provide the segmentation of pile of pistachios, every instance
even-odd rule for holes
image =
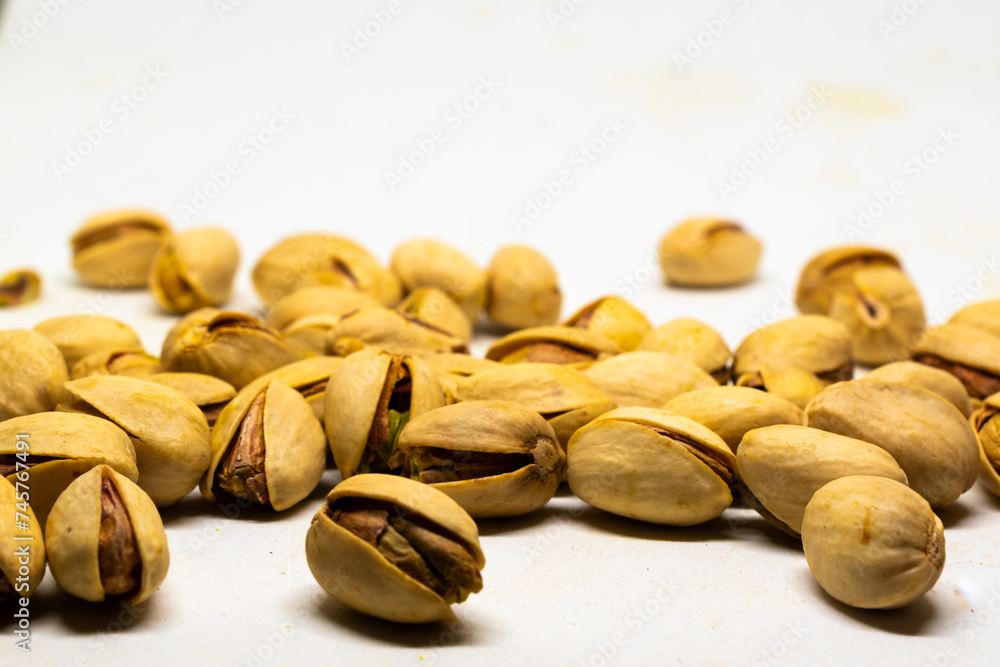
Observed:
[[[147,352],[128,324],[97,315],[72,315],[39,322],[33,330],[0,330],[0,478],[0,512],[30,516],[22,529],[0,521],[0,598],[31,595],[49,568],[61,589],[87,600],[144,600],[164,582],[170,560],[159,511],[198,489],[207,501],[280,512],[303,502],[320,484],[330,458],[341,476],[304,535],[308,565],[325,592],[357,611],[403,623],[453,619],[452,605],[481,590],[484,558],[475,520],[518,516],[543,508],[564,481],[580,500],[609,513],[656,524],[688,526],[709,521],[742,502],[801,545],[816,580],[834,599],[856,607],[893,609],[931,590],[946,562],[943,527],[933,510],[954,502],[980,478],[988,491],[1000,496],[1000,301],[971,304],[943,325],[927,329],[921,300],[897,257],[885,249],[849,246],[823,252],[804,266],[796,293],[801,315],[760,328],[731,350],[717,330],[695,319],[678,319],[656,326],[622,297],[600,297],[560,323],[562,299],[556,272],[544,256],[525,246],[502,247],[485,270],[453,248],[433,240],[412,240],[397,246],[387,269],[358,244],[336,235],[306,234],[281,240],[259,259],[251,272],[265,315],[219,310],[228,301],[241,257],[235,238],[218,228],[172,232],[168,221],[144,211],[116,211],[89,219],[71,239],[74,266],[81,280],[96,287],[148,288],[159,307],[181,315],[157,353]],[[763,245],[733,221],[700,218],[682,223],[664,237],[659,256],[667,283],[717,289],[753,280]],[[469,343],[482,316],[507,332],[480,359],[469,355]],[[0,304],[24,302],[29,281],[0,282]],[[37,548],[29,570],[19,569],[12,545],[29,536]],[[856,363],[875,368],[855,381]]]

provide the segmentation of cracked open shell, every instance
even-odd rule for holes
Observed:
[[[987,330],[972,325],[957,323],[949,323],[926,330],[920,337],[913,350],[913,360],[952,373],[962,382],[974,403],[1000,391],[1000,337]]]
[[[623,351],[635,350],[640,341],[653,327],[643,313],[627,301],[619,297],[609,296],[597,299],[583,307],[563,322],[563,326],[578,328],[603,336],[613,342]]]
[[[162,385],[171,388],[198,406],[205,416],[209,427],[213,427],[221,411],[236,394],[236,389],[230,384],[213,376],[197,373],[182,373],[159,373],[142,378],[146,381]]]
[[[1000,336],[1000,300],[991,300],[974,303],[964,307],[954,313],[949,319],[949,323],[970,325],[988,331],[996,336]]]
[[[943,397],[957,407],[965,417],[970,417],[974,409],[968,393],[962,383],[953,375],[945,371],[927,365],[909,361],[898,361],[878,367],[867,373],[861,380],[866,381],[900,382],[922,387]]]
[[[977,435],[980,446],[980,458],[981,462],[980,479],[985,487],[995,495],[1000,496],[1000,393],[991,396],[984,400],[982,405],[972,416],[970,422]]]
[[[44,524],[39,521],[31,507],[26,501],[30,500],[30,482],[19,488],[14,486],[14,482],[0,477],[0,510],[8,519],[0,523],[0,604],[8,598],[17,597],[29,598],[45,576],[46,564],[46,555],[43,532]],[[21,557],[18,553],[26,544],[28,549],[27,563],[19,562]],[[27,571],[20,571],[23,566]]]
[[[755,275],[762,249],[761,241],[746,232],[742,226],[732,221],[714,218],[693,218],[677,225],[668,232],[659,245],[659,257],[662,270],[668,282],[679,285],[697,287],[717,287],[746,283]]]
[[[229,300],[235,275],[240,261],[239,249],[236,241],[230,233],[220,228],[207,227],[187,230],[172,237],[163,245],[154,260],[149,279],[150,292],[159,306],[177,313],[187,313],[199,308],[220,306]]]
[[[73,255],[73,266],[84,282],[97,287],[121,288],[144,287],[147,283],[154,257],[171,233],[170,224],[158,215],[147,211],[135,210],[115,210],[98,214],[84,222],[71,238],[70,242]]]
[[[79,379],[85,377],[97,375],[112,375],[142,378],[161,372],[162,367],[158,358],[145,352],[141,349],[110,349],[93,353],[83,358],[72,367],[70,374],[70,379]]]
[[[385,308],[364,308],[344,316],[327,332],[325,352],[335,356],[347,356],[369,347],[400,355],[422,355],[441,352],[469,352],[465,341],[428,323]]]
[[[487,351],[486,358],[503,364],[526,363],[552,363],[584,368],[598,360],[619,354],[621,349],[611,340],[601,335],[592,333],[583,329],[563,326],[546,326],[516,331],[494,342]]]
[[[323,314],[336,318],[362,308],[381,307],[382,303],[370,294],[347,288],[328,285],[315,285],[296,290],[274,303],[266,315],[265,323],[273,329],[282,330],[304,317]]]
[[[34,330],[50,339],[59,349],[65,360],[68,369],[72,369],[75,364],[89,354],[112,349],[142,349],[142,343],[134,330],[123,322],[99,315],[88,314],[60,316],[48,319],[36,325]]]
[[[831,248],[814,256],[802,269],[796,289],[796,305],[802,314],[813,314],[826,315],[829,310],[834,294],[850,287],[853,274],[859,269],[884,267],[896,269],[901,269],[901,263],[898,257],[889,251],[876,247],[857,245],[847,245]]]

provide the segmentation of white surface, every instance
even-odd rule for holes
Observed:
[[[898,250],[923,294],[930,318],[940,319],[971,298],[998,298],[1000,135],[1000,5],[991,1],[895,2],[917,12],[897,31],[883,38],[878,22],[892,20],[894,2],[583,2],[566,21],[550,27],[546,12],[558,10],[558,1],[400,3],[401,12],[349,63],[339,46],[389,3],[243,2],[220,18],[212,0],[141,3],[110,0],[67,2],[27,43],[11,43],[42,4],[37,0],[7,2],[0,32],[0,267],[36,266],[47,279],[43,302],[0,312],[0,327],[29,327],[57,313],[97,312],[131,322],[154,353],[173,319],[157,312],[147,294],[90,291],[78,285],[69,269],[68,237],[79,222],[97,210],[135,204],[163,212],[180,228],[215,222],[237,232],[245,255],[234,307],[255,308],[248,268],[267,247],[294,230],[323,230],[352,236],[386,261],[397,241],[421,235],[443,238],[485,265],[500,244],[519,241],[540,248],[559,268],[566,298],[565,313],[604,293],[628,295],[656,324],[681,316],[697,316],[716,326],[733,346],[760,322],[794,315],[788,298],[799,268],[816,250],[848,240],[844,229],[897,178],[904,192],[858,240]],[[827,599],[812,580],[800,551],[744,508],[695,529],[646,526],[588,509],[565,493],[535,516],[483,524],[485,590],[457,608],[459,626],[400,627],[355,615],[327,598],[309,575],[303,552],[304,533],[332,478],[313,497],[288,513],[227,519],[195,495],[165,512],[173,563],[164,587],[117,633],[118,608],[93,607],[58,592],[50,576],[32,602],[32,654],[15,653],[8,612],[0,620],[0,663],[47,665],[136,664],[606,664],[636,664],[995,664],[1000,644],[1000,579],[997,567],[999,503],[977,487],[944,513],[949,563],[931,594],[902,612],[852,611]],[[698,212],[728,214],[746,223],[767,245],[758,281],[738,290],[694,292],[666,288],[649,268],[656,243],[671,223]],[[383,173],[439,127],[446,139],[403,185],[390,191]],[[564,169],[573,183],[534,222],[519,231],[510,218]],[[52,165],[106,118],[115,129],[62,181]],[[716,186],[754,150],[768,145],[778,151],[726,202]],[[231,159],[241,170],[206,210],[186,220],[181,209]],[[680,72],[673,58],[725,9],[733,19],[694,62]],[[605,153],[580,171],[579,146],[599,136],[609,118],[627,125]],[[295,118],[251,161],[240,144],[266,126],[276,108]],[[958,137],[915,182],[906,163],[949,127]],[[148,67],[166,77],[125,118],[118,98],[142,82]],[[500,83],[461,124],[448,110],[476,90],[481,76]],[[830,95],[790,137],[781,120],[810,100],[810,88]]]

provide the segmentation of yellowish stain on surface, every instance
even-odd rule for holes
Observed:
[[[832,109],[839,109],[853,114],[871,118],[888,119],[897,119],[906,116],[906,109],[898,102],[880,91],[870,89],[841,87],[825,84],[830,96],[828,103]]]

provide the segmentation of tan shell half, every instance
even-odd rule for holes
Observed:
[[[438,329],[427,323],[384,308],[363,308],[342,317],[336,325],[328,330],[326,344],[326,353],[337,356],[347,356],[367,347],[377,348],[393,354],[418,356],[437,352],[468,352],[466,342],[446,331]]]
[[[960,370],[955,375],[962,381],[973,400],[980,400],[997,391],[1000,386],[1000,337],[984,329],[972,325],[956,323],[950,323],[927,329],[915,344],[913,352],[914,361],[939,366],[942,361],[947,365],[956,365],[973,372],[965,373]]]
[[[582,368],[596,361],[620,353],[620,348],[611,340],[603,336],[578,328],[563,326],[546,326],[516,331],[494,342],[487,351],[485,358],[503,363],[560,363]]]
[[[644,314],[627,301],[619,297],[608,296],[597,299],[583,307],[563,322],[563,326],[579,328],[612,340],[622,352],[635,350],[643,337],[651,330],[652,326]]]
[[[239,247],[234,237],[224,229],[212,227],[203,227],[184,231],[169,239],[161,248],[154,260],[150,275],[149,286],[155,301],[163,308],[178,313],[187,313],[199,308],[220,306],[229,300],[240,259]]]
[[[625,353],[599,361],[583,371],[585,375],[595,380],[604,392],[620,407],[638,407],[657,408],[673,398],[684,393],[719,386],[713,377],[688,360],[668,354],[657,352],[634,351]]]
[[[717,287],[745,283],[752,279],[756,272],[762,249],[762,242],[747,233],[743,227],[732,221],[707,217],[687,220],[674,227],[663,239],[659,247],[659,254],[661,267],[668,282],[682,286],[705,287]]]
[[[922,387],[941,396],[956,406],[965,417],[970,417],[974,409],[969,395],[964,386],[955,376],[945,371],[922,364],[910,361],[899,361],[881,366],[869,372],[861,379],[868,381],[899,382]]]
[[[533,249],[523,245],[509,245],[501,248],[493,258],[487,270],[487,314],[502,327],[512,330],[555,324],[559,318],[563,299],[555,269],[545,257]]]
[[[43,321],[34,327],[35,331],[47,337],[58,347],[64,358],[68,369],[72,368],[76,363],[89,354],[111,349],[142,349],[142,343],[134,330],[124,323],[104,316],[88,314],[60,316]]]
[[[768,393],[786,400],[804,410],[813,398],[823,390],[829,383],[825,382],[809,371],[793,366],[780,366],[774,367],[768,364],[764,364],[757,371],[744,374],[736,378],[736,387],[751,388]]]
[[[472,324],[460,306],[443,291],[435,287],[425,286],[411,291],[395,309],[403,315],[425,323],[451,334],[467,344],[472,340]]]
[[[30,480],[27,486],[15,487],[13,482],[0,477],[0,510],[8,520],[0,521],[0,573],[14,591],[9,596],[30,597],[44,577],[46,566],[46,553],[44,539],[44,524],[39,521],[30,506],[22,507],[23,500],[30,500]],[[26,577],[18,571],[23,566],[27,568]],[[25,546],[28,552],[26,556],[21,554]],[[5,597],[0,593],[0,604]],[[19,522],[24,522],[27,527],[23,528]],[[26,580],[17,581],[20,576]]]
[[[374,308],[381,307],[382,303],[370,294],[352,289],[327,285],[315,285],[296,290],[276,302],[267,313],[265,323],[274,329],[282,330],[298,320],[311,315],[327,315],[337,318],[361,308]]]
[[[105,601],[106,597],[101,580],[98,557],[99,537],[101,525],[101,479],[108,478],[113,483],[129,516],[142,565],[139,591],[126,601],[130,604],[138,604],[149,598],[165,580],[170,561],[166,535],[156,506],[140,487],[108,466],[101,465],[92,469],[75,480],[58,499],[48,518],[45,531],[50,567],[54,577],[61,588],[72,595],[93,602]]]
[[[829,310],[833,295],[837,292],[849,287],[851,278],[854,272],[862,268],[877,267],[901,268],[901,263],[897,256],[887,250],[869,246],[847,245],[831,248],[816,255],[803,267],[796,290],[796,305],[802,314],[813,314],[826,315]]]
[[[732,354],[722,335],[708,325],[697,320],[684,318],[674,320],[647,332],[640,341],[636,349],[640,351],[662,352],[686,359],[711,375],[721,384],[728,382],[731,374],[729,363]]]
[[[75,380],[85,377],[99,375],[113,375],[129,377],[144,378],[162,371],[162,367],[158,358],[145,352],[141,349],[124,350],[120,349],[109,349],[88,355],[76,363],[71,369],[70,378]]]
[[[970,419],[970,423],[976,433],[980,448],[980,458],[981,464],[980,479],[986,489],[996,496],[1000,496],[1000,393],[988,397]]]
[[[816,315],[806,315],[785,320],[766,326],[747,336],[734,353],[733,370],[734,378],[758,371],[766,365],[776,368],[791,366],[810,372],[828,383],[850,378],[853,363],[850,331],[843,325],[832,318]]]
[[[473,323],[486,303],[486,273],[459,251],[441,242],[428,239],[416,239],[399,244],[394,252],[391,261],[392,270],[399,279],[405,291],[409,292],[424,286],[436,287],[443,291],[461,307],[469,321]]]
[[[146,381],[169,387],[202,408],[210,406],[228,403],[237,393],[234,387],[230,384],[213,376],[197,373],[159,373],[143,378]]]
[[[977,327],[989,332],[996,336],[1000,337],[1000,300],[991,300],[974,303],[966,306],[953,314],[948,322],[956,324],[962,324]]]
[[[398,622],[415,623],[456,620],[450,607],[440,596],[387,561],[375,548],[332,521],[327,510],[337,499],[347,497],[367,498],[396,504],[454,535],[467,547],[474,556],[480,569],[486,566],[475,522],[456,502],[437,489],[402,477],[367,473],[342,481],[327,497],[327,502],[314,518],[306,537],[306,555],[311,572],[325,591],[340,602],[360,612]]]
[[[53,410],[64,398],[63,383],[68,379],[66,363],[58,348],[46,337],[35,331],[19,329],[0,331],[0,417],[0,421],[15,417]]]
[[[291,363],[263,375],[246,386],[241,392],[247,399],[244,408],[248,408],[252,400],[264,386],[275,380],[299,392],[313,411],[317,419],[322,423],[324,419],[324,403],[325,393],[330,376],[344,362],[342,357],[316,356]]]
[[[171,232],[169,223],[157,214],[140,210],[115,210],[101,213],[85,221],[70,239],[74,269],[86,283],[97,287],[122,288],[142,287],[146,285],[154,257]]]

